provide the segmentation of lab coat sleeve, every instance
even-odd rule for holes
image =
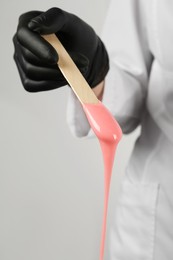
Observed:
[[[107,16],[103,30],[102,39],[107,49],[110,60],[110,69],[107,76],[106,75],[103,97],[102,101],[105,105],[108,108],[119,123],[124,133],[128,133],[134,130],[140,122],[145,106],[145,100],[147,92],[148,78],[152,60],[152,56],[149,50],[147,38],[147,22],[145,16],[146,7],[145,0],[112,0],[109,6]],[[71,131],[75,136],[80,137],[88,135],[90,131],[89,125],[83,112],[81,106],[73,93],[70,93],[69,102],[67,112],[67,118]]]

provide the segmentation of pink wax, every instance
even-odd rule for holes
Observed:
[[[106,224],[107,216],[108,202],[110,183],[114,159],[116,148],[122,136],[122,132],[120,127],[116,120],[114,118],[106,107],[100,102],[97,104],[83,104],[83,108],[85,112],[90,125],[97,137],[100,143],[103,155],[104,165],[104,180],[105,182],[104,187],[105,191],[104,200],[104,212],[103,217],[102,234],[101,239],[100,256],[100,260],[103,260],[104,256],[104,250],[106,231]]]

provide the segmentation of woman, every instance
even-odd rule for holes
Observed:
[[[111,233],[110,260],[139,260],[145,259],[170,260],[173,254],[173,249],[172,245],[173,235],[172,219],[173,215],[173,198],[172,194],[173,178],[172,174],[173,164],[172,156],[173,152],[173,62],[172,54],[173,38],[173,24],[172,19],[173,2],[169,0],[132,0],[128,1],[122,0],[111,0],[103,32],[102,42],[90,26],[74,15],[57,8],[50,9],[46,12],[31,12],[24,14],[20,17],[17,33],[14,37],[15,53],[14,57],[25,89],[31,92],[48,90],[60,87],[67,84],[61,73],[57,72],[56,63],[58,58],[54,50],[41,38],[40,34],[56,33],[77,64],[83,74],[95,93],[114,115],[121,126],[124,133],[130,133],[139,125],[141,125],[141,134],[136,143],[122,183],[121,194],[116,209],[115,223]],[[90,130],[88,123],[77,99],[71,91],[68,109],[68,120],[72,132],[79,137],[88,135]],[[109,54],[110,64],[108,60]]]

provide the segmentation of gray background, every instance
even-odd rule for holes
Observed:
[[[21,13],[31,10],[46,10],[53,6],[57,6],[76,14],[93,26],[96,31],[100,36],[109,0],[90,0],[86,1],[76,0],[71,1],[67,0],[54,1],[50,0],[17,0],[13,1],[7,0],[1,0],[0,32],[1,36],[0,46],[0,71],[1,75],[0,98],[0,206],[0,260],[52,260],[56,259],[69,260],[94,260],[99,259],[99,252],[103,204],[103,170],[102,155],[97,140],[82,140],[74,138],[69,131],[66,121],[66,106],[68,94],[68,87],[43,93],[30,94],[25,91],[22,86],[13,59],[13,52],[12,37],[16,29],[18,17]],[[135,133],[123,138],[118,150],[116,157],[111,186],[105,259],[109,260],[109,231],[113,222],[114,210],[120,182],[134,142],[139,131],[138,129]]]

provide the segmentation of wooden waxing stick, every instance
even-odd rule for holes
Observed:
[[[43,38],[50,43],[57,52],[59,57],[59,59],[57,63],[59,68],[69,84],[74,92],[81,103],[88,103],[97,104],[99,101],[96,96],[79,70],[64,47],[63,46],[55,34],[51,34],[47,35],[42,35]]]

